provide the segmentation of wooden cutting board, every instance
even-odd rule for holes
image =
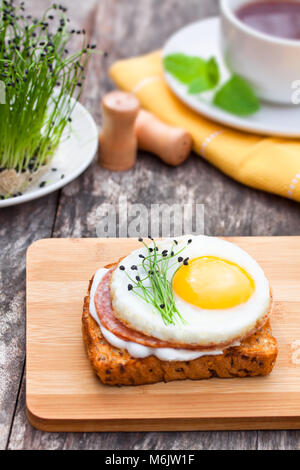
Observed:
[[[49,431],[132,431],[155,430],[191,430],[300,428],[300,237],[244,237],[242,238],[228,238],[247,251],[261,264],[272,285],[275,301],[275,307],[272,321],[273,333],[278,338],[279,356],[273,372],[268,377],[224,379],[214,379],[199,381],[182,381],[135,387],[112,387],[102,385],[91,370],[84,348],[81,333],[82,304],[89,280],[98,268],[119,259],[137,246],[138,242],[132,239],[47,239],[36,242],[29,249],[27,255],[27,386],[26,390],[28,419],[36,428]]]

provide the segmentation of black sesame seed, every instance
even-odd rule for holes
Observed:
[[[185,266],[189,264],[188,263],[189,258],[186,258],[183,262],[183,263]]]
[[[176,245],[178,245],[178,241],[177,240],[173,240]]]
[[[149,252],[153,252],[153,248],[149,248]]]
[[[143,242],[143,238],[139,237],[141,238],[138,238],[139,243],[140,242]]]
[[[138,276],[137,275],[135,279],[139,282],[140,281],[140,277]]]
[[[143,259],[145,258],[144,255],[140,254],[139,257]]]
[[[128,289],[130,292],[133,288],[134,287],[130,284],[128,284]]]
[[[45,186],[46,185],[46,181],[42,181],[39,185],[40,188],[41,186],[41,188]]]
[[[178,261],[179,263],[183,261],[183,258],[182,257],[178,257]]]
[[[126,270],[124,269],[126,268],[122,265],[118,268],[122,271]]]
[[[165,304],[161,304],[160,307],[162,309],[166,308],[165,307]]]
[[[136,265],[132,265],[131,268],[131,270],[137,270],[137,266]]]
[[[192,239],[189,239],[188,242],[188,244],[192,243]]]

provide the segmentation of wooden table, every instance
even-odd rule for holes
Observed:
[[[183,165],[173,170],[151,155],[140,153],[136,167],[128,173],[112,173],[102,169],[95,163],[78,179],[61,190],[41,199],[22,205],[0,210],[0,316],[0,448],[19,449],[155,449],[295,449],[300,447],[300,431],[205,432],[145,433],[74,433],[53,434],[36,431],[27,421],[25,414],[25,256],[27,247],[35,240],[48,237],[96,237],[97,207],[106,202],[117,203],[120,195],[126,193],[129,203],[139,202],[148,206],[152,203],[184,203],[192,200],[205,204],[205,233],[211,235],[300,235],[299,205],[291,201],[244,187],[225,176],[196,155],[191,155]],[[218,0],[87,0],[83,1],[65,0],[64,5],[70,7],[69,17],[76,28],[84,27],[93,42],[110,54],[107,58],[97,56],[92,59],[82,101],[92,113],[100,125],[101,121],[99,101],[102,95],[113,87],[107,75],[108,66],[117,59],[145,53],[160,47],[170,34],[182,26],[199,18],[216,14],[218,10]],[[27,7],[35,15],[51,4],[51,0],[30,0]]]

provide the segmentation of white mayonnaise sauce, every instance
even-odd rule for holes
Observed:
[[[104,268],[100,268],[95,274],[90,293],[90,304],[89,308],[91,316],[93,317],[98,324],[105,339],[114,347],[127,350],[130,355],[136,358],[144,358],[152,355],[163,361],[186,361],[193,360],[206,355],[219,355],[223,353],[223,350],[207,351],[194,351],[182,349],[168,348],[151,348],[134,342],[122,340],[103,326],[100,321],[96,311],[94,299],[97,288],[100,282],[108,270]]]

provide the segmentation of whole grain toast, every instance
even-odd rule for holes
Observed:
[[[189,361],[161,361],[153,355],[142,359],[133,357],[125,350],[116,348],[109,344],[103,336],[98,325],[89,312],[91,279],[87,295],[84,300],[82,323],[83,338],[91,365],[102,383],[112,385],[138,385],[155,383],[161,381],[165,382],[188,379],[196,380],[214,377],[227,378],[266,375],[272,371],[278,352],[276,339],[273,337],[269,321],[259,330],[241,342],[241,345],[225,349],[223,354],[214,356],[203,356],[197,359]]]

